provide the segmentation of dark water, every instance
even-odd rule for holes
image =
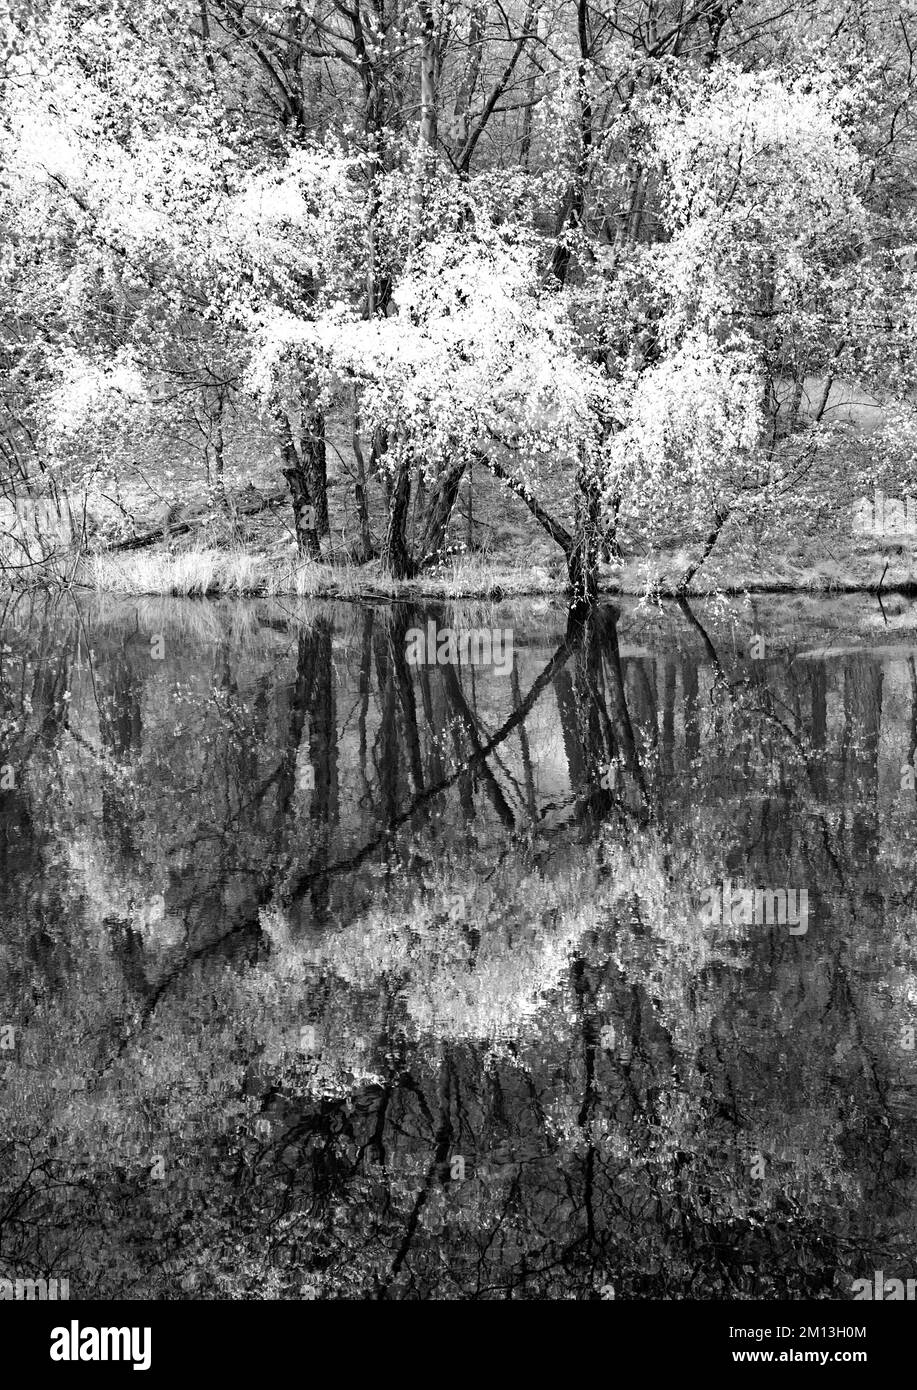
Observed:
[[[907,770],[917,747],[917,610],[868,600],[610,608],[576,627],[559,606],[435,609],[139,601],[53,604],[22,599],[3,614],[0,828],[0,1277],[68,1277],[71,1298],[647,1298],[849,1298],[854,1278],[917,1273],[917,921],[917,797]],[[462,629],[511,631],[512,668],[407,663],[408,629],[433,622]],[[805,918],[714,922],[702,906],[722,884],[808,895]]]

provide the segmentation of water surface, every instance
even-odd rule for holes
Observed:
[[[560,605],[431,607],[18,599],[3,611],[0,703],[0,1277],[69,1277],[71,1298],[848,1298],[856,1277],[914,1276],[917,1144],[915,853],[917,849],[917,609],[865,599],[604,608],[585,624],[571,624]],[[511,630],[512,667],[409,664],[409,631],[428,624]],[[807,892],[806,923],[710,921],[702,906],[722,886]]]

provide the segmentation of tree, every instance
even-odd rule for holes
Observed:
[[[762,5],[641,1],[611,8],[584,0],[492,6],[485,0],[330,0],[308,12],[284,0],[267,14],[244,0],[182,0],[174,11],[153,0],[127,7],[118,2],[102,14],[52,3],[13,14],[0,142],[7,174],[1,193],[6,492],[79,497],[75,511],[107,509],[109,529],[147,500],[217,500],[249,476],[269,441],[288,485],[299,552],[328,559],[332,528],[344,535],[355,512],[355,557],[406,575],[442,556],[463,479],[472,460],[492,472],[561,549],[576,601],[594,601],[601,560],[677,538],[696,549],[676,588],[684,587],[727,526],[749,519],[766,529],[782,508],[809,506],[827,472],[827,395],[836,376],[868,384],[887,403],[896,458],[911,421],[913,373],[908,345],[913,217],[897,190],[913,179],[910,28],[889,9],[846,3],[774,17]],[[329,509],[329,468],[354,496]],[[814,377],[824,382],[820,405],[805,403]],[[516,345],[530,385],[513,382]],[[466,394],[448,401],[452,373]]]

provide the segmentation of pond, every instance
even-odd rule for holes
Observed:
[[[3,605],[0,681],[0,1278],[67,1278],[70,1298],[851,1298],[854,1279],[912,1275],[917,1202],[917,790],[917,607],[868,597],[606,606],[578,624],[558,604],[399,606],[19,597]]]

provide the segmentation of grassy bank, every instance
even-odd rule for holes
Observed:
[[[526,563],[509,554],[463,554],[410,580],[396,581],[375,562],[360,567],[348,561],[317,563],[276,551],[209,547],[190,547],[174,553],[163,549],[88,557],[79,570],[79,581],[97,591],[123,595],[244,596],[357,599],[411,597],[437,599],[518,597],[562,594],[567,586],[562,558],[539,557]],[[908,543],[877,545],[874,539],[835,537],[824,540],[793,543],[789,538],[767,550],[730,541],[710,556],[688,589],[691,594],[765,592],[846,592],[886,590],[917,591],[917,548]],[[631,558],[621,566],[601,566],[601,592],[634,595],[673,588],[692,557],[691,548],[672,548],[658,555]]]
[[[301,598],[392,598],[408,596],[448,599],[471,597],[513,597],[557,592],[559,577],[539,565],[515,565],[509,557],[493,558],[476,555],[461,557],[411,580],[396,581],[375,562],[359,567],[351,563],[319,563],[262,553],[207,548],[191,549],[175,554],[162,551],[95,556],[86,560],[80,575],[82,582],[101,592],[131,595],[296,597]]]

